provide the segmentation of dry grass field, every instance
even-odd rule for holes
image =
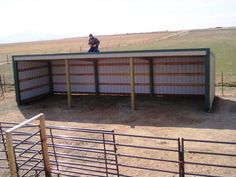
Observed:
[[[24,54],[47,53],[52,53],[75,52],[85,52],[89,50],[88,41],[88,37],[79,37],[77,38],[70,38],[57,40],[41,41],[21,43],[4,44],[0,44],[0,61],[4,59],[6,62],[6,54],[13,55],[20,54]],[[105,51],[113,49],[117,49],[121,47],[124,47],[132,45],[142,46],[143,44],[151,42],[153,40],[159,40],[164,39],[174,34],[178,34],[180,32],[157,32],[153,33],[148,33],[126,34],[119,35],[101,36],[97,36],[101,42],[100,47],[100,51]]]
[[[221,73],[224,72],[224,85],[229,86],[236,86],[236,71],[234,66],[236,65],[236,28],[231,28],[224,28],[182,31],[168,31],[147,33],[127,34],[103,36],[98,36],[101,42],[100,49],[102,51],[131,50],[165,49],[188,48],[210,48],[216,57],[216,79],[218,86],[221,81]],[[11,55],[24,54],[61,53],[80,52],[87,52],[88,48],[88,37],[78,37],[76,38],[70,38],[57,40],[41,41],[6,44],[0,44],[0,74],[5,74],[9,81],[9,83],[12,83],[12,66],[4,63],[11,62]]]

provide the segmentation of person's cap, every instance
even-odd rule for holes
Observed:
[[[90,34],[89,33],[89,37],[92,37],[94,35]]]

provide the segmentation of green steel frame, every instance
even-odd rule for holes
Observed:
[[[204,100],[205,102],[205,111],[208,112],[209,112],[211,108],[210,97],[210,66],[211,68],[210,63],[210,49],[206,49],[205,65],[205,96]]]
[[[18,71],[18,65],[17,61],[14,60],[14,55],[12,58],[13,68],[14,78],[15,92],[16,100],[18,105],[22,104],[21,103],[20,92],[19,82]]]

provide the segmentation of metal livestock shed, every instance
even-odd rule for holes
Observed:
[[[209,111],[213,104],[215,93],[215,58],[208,47],[201,49],[185,49],[163,50],[124,51],[92,53],[73,53],[51,54],[23,55],[13,56],[14,77],[15,81],[16,99],[18,104],[22,104],[55,93],[67,93],[68,102],[69,108],[71,105],[71,94],[78,94],[82,93],[95,94],[129,94],[131,97],[131,106],[134,111],[135,107],[135,94],[165,95],[200,95],[204,96],[204,103],[205,111]]]

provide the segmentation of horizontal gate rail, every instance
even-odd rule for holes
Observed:
[[[179,166],[178,154],[179,152],[178,144],[179,140],[178,138],[167,138],[154,136],[150,136],[134,135],[128,134],[114,133],[115,138],[116,136],[116,141],[120,141],[120,138],[126,138],[130,140],[131,141],[133,140],[134,142],[122,143],[119,142],[115,144],[118,150],[117,155],[119,160],[118,167],[119,165],[119,170],[126,169],[130,169],[131,171],[136,170],[136,172],[142,176],[141,174],[147,172],[155,174],[158,172],[170,174],[179,174],[177,167],[176,170],[163,169],[155,167],[155,166],[151,164],[155,162],[169,163],[171,165],[175,165]],[[161,158],[153,157],[148,157],[144,154],[145,155],[140,155],[139,153],[135,154],[130,154],[126,153],[125,154],[126,150],[128,150],[132,152],[136,152],[138,150],[144,151],[148,154],[150,152],[159,152],[174,153],[176,157],[176,159],[169,159],[166,157]],[[170,142],[173,144],[174,148],[168,148],[158,147],[155,142],[159,142],[157,141],[165,141]],[[150,163],[145,166],[140,166],[139,164],[133,163],[129,160],[131,159],[137,159],[146,164],[145,162],[149,162]],[[144,142],[145,146],[139,143],[137,144],[133,144],[136,140],[141,140]],[[120,162],[124,157],[128,161]],[[127,175],[123,173],[121,173],[120,176],[125,176]],[[145,141],[146,142],[148,142],[152,145],[146,145]],[[132,173],[128,174],[126,174],[132,177]],[[148,161],[152,161],[152,163],[150,162]]]
[[[163,137],[151,136],[145,136],[137,135],[127,134],[115,133],[113,134],[117,136],[130,137],[140,138],[149,139],[154,139],[163,140],[178,141],[178,138],[167,138]]]
[[[232,142],[220,141],[204,140],[194,139],[189,139],[183,138],[183,140],[187,142],[187,141],[190,142],[206,143],[221,144],[227,144],[236,145],[236,142]]]
[[[236,157],[236,154],[230,154],[224,153],[220,153],[216,152],[218,153],[209,152],[199,151],[190,150],[186,151],[186,152],[198,154],[212,155],[217,156],[227,156]]]
[[[82,161],[94,163],[100,164],[104,164],[104,162],[89,160],[85,159],[81,158],[82,159],[78,158],[72,156],[74,155],[70,156],[67,156],[58,154],[58,157],[62,157],[63,159],[63,157],[68,159]],[[117,165],[115,163],[111,163],[107,162],[108,165]],[[52,153],[51,155],[53,155]]]
[[[142,167],[127,165],[119,164],[119,166],[124,167],[136,169],[141,170],[145,170],[159,172],[170,173],[175,174],[179,174],[179,172],[166,170],[164,170],[149,168]]]
[[[193,147],[193,143],[198,143],[204,145],[204,144],[221,145],[230,145],[235,147],[235,152],[233,153],[228,153],[216,152],[213,150],[208,151],[190,150],[185,150],[185,153],[192,154],[208,156],[223,157],[231,157],[235,159],[236,162],[236,142],[217,141],[207,140],[190,139],[186,139],[182,138],[182,146],[183,144],[184,148],[189,147],[185,144],[187,143],[189,144],[190,142]],[[184,162],[184,164],[189,165],[201,166],[208,167],[215,167],[213,172],[211,173],[216,173],[216,169],[235,169],[235,173],[236,171],[236,166],[234,165],[230,165],[211,163],[200,162],[190,161],[185,159]],[[190,172],[185,172],[185,175],[203,176],[210,177],[221,177],[226,175],[203,174],[202,173]],[[210,173],[209,171],[208,173]]]

